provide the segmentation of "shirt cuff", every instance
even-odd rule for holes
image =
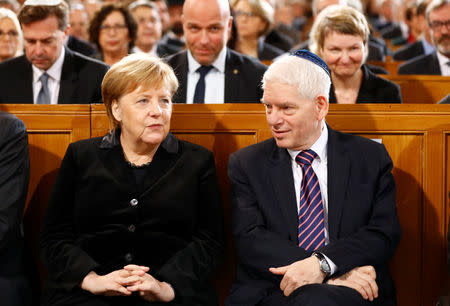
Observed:
[[[331,270],[330,275],[330,276],[334,274],[335,272],[336,274],[337,268],[337,267],[334,262],[329,259],[325,254],[321,253],[324,257],[329,265]]]

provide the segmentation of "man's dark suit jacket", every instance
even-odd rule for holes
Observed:
[[[439,65],[439,61],[437,57],[436,51],[427,55],[423,55],[412,59],[400,65],[398,69],[398,74],[419,75],[441,75],[441,70]]]
[[[58,104],[73,104],[96,103],[102,103],[101,92],[101,84],[104,76],[108,69],[107,65],[65,48],[65,55],[62,68],[58,101]],[[0,90],[0,103],[20,103],[33,104],[33,73],[31,64],[24,55],[19,57],[0,63],[0,84],[2,84],[2,90]]]
[[[23,122],[16,117],[8,113],[0,112],[0,300],[0,304],[6,306],[12,306],[27,305],[26,301],[30,299],[30,292],[23,265],[24,247],[22,219],[27,193],[29,177],[29,163],[28,140],[26,128]]]
[[[268,272],[270,267],[284,266],[311,256],[311,252],[298,247],[297,234],[298,218],[291,158],[286,149],[279,148],[273,138],[251,146],[232,154],[229,160],[228,171],[231,183],[232,225],[239,261],[237,276],[225,305],[255,305],[268,295],[280,290],[281,277]],[[328,128],[327,162],[328,172],[328,228],[330,240],[329,244],[317,250],[332,260],[337,266],[337,275],[343,274],[358,266],[373,265],[376,270],[380,302],[395,299],[395,288],[388,270],[388,262],[393,255],[400,238],[400,227],[396,209],[395,196],[395,183],[392,174],[392,162],[384,146],[368,139],[338,132]]]
[[[406,61],[419,56],[424,55],[425,49],[424,51],[423,42],[420,40],[399,49],[397,50],[393,53],[393,60],[398,61]]]
[[[272,60],[281,55],[284,53],[281,49],[266,42],[259,39],[258,44],[258,59],[261,61],[268,60]]]
[[[88,42],[71,35],[69,35],[66,42],[66,46],[72,51],[77,52],[86,56],[91,56],[96,53],[96,48]]]
[[[258,61],[248,56],[243,55],[227,48],[227,52],[225,66],[225,86],[224,103],[260,103],[263,93],[261,86],[262,76],[268,67]],[[179,87],[173,98],[173,103],[186,103],[187,79],[188,66],[187,51],[183,51],[165,59],[174,70],[179,82]]]
[[[400,103],[402,102],[400,86],[390,81],[380,77],[375,74],[369,69],[367,69],[364,64],[361,69],[363,70],[363,78],[361,86],[359,90],[356,103]],[[337,103],[333,84],[330,89],[329,99],[329,103]]]
[[[41,233],[41,253],[49,272],[45,304],[52,305],[64,299],[76,299],[87,293],[78,287],[85,276],[91,271],[104,275],[131,263],[150,267],[150,273],[161,281],[167,281],[175,289],[177,305],[217,305],[217,297],[208,279],[223,256],[223,226],[221,204],[213,156],[211,152],[197,145],[177,140],[171,133],[160,145],[150,165],[143,169],[141,185],[136,183],[136,173],[124,158],[118,132],[103,137],[88,139],[69,145],[53,187]],[[125,299],[121,305],[135,305],[132,299]]]

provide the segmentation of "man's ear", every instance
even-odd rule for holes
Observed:
[[[117,100],[113,100],[111,105],[112,113],[116,121],[121,122],[122,120],[122,112],[118,101]]]
[[[329,108],[329,104],[327,99],[325,96],[321,95],[320,95],[316,97],[316,101],[315,101],[318,112],[318,120],[323,120],[326,116],[328,112]]]

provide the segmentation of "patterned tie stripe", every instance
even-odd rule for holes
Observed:
[[[318,154],[311,150],[306,150],[299,153],[296,158],[296,162],[300,165],[303,171],[303,175],[300,193],[299,226],[298,224],[298,246],[308,251],[313,251],[323,246],[325,242],[324,212],[319,182],[317,177],[312,167],[312,162]]]

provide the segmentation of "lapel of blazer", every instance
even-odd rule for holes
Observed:
[[[274,205],[280,207],[280,208],[285,219],[291,241],[297,242],[298,213],[292,170],[292,163],[289,154],[285,149],[279,148],[273,139],[274,148],[272,155],[269,159],[268,171],[269,175],[267,175],[271,182],[275,197],[274,201],[275,201]]]
[[[24,95],[27,103],[33,104],[34,99],[33,92],[33,72],[32,65],[26,58],[24,54],[23,56],[23,64],[26,66],[25,71],[23,79],[21,77],[23,84],[23,86],[19,87],[19,91],[24,91]],[[17,70],[20,71],[20,69]]]
[[[439,63],[439,61],[437,55],[437,51],[436,51],[432,53],[431,52],[431,56],[433,60],[432,63],[431,68],[432,66],[432,72],[438,74],[436,75],[441,75],[441,69]]]
[[[338,136],[334,130],[333,130],[327,125],[329,133],[328,137],[327,152],[328,166],[327,164],[328,188],[328,226],[330,241],[334,241],[338,239],[338,235],[339,231],[345,195],[347,191],[350,172],[350,162],[346,153],[346,151],[338,141]]]
[[[224,91],[225,89],[224,98],[224,103],[231,103],[237,101],[237,96],[240,91],[239,89],[241,84],[240,80],[242,80],[240,77],[240,58],[231,52],[231,50],[227,48],[227,53],[225,65],[225,78]]]
[[[173,100],[174,103],[186,103],[187,97],[186,99],[187,91],[187,79],[188,65],[187,50],[173,56],[173,61],[169,61],[171,64],[179,81],[179,85],[178,89],[174,95]]]
[[[60,88],[58,98],[58,104],[69,104],[75,102],[73,100],[74,94],[78,87],[74,85],[78,83],[78,75],[76,72],[76,70],[74,58],[74,54],[67,48],[65,48],[65,54],[62,68],[60,84]],[[83,102],[88,103],[92,101],[75,101],[78,102]]]

